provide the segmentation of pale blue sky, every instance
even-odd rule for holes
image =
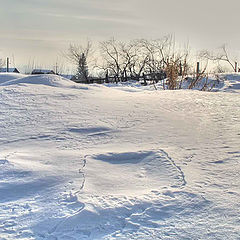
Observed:
[[[164,35],[171,33],[175,33],[176,39],[183,42],[189,41],[191,46],[198,48],[214,48],[226,43],[234,49],[237,54],[240,49],[239,17],[240,1],[238,0],[219,1],[215,0],[180,0],[169,0],[167,1],[157,0],[59,0],[0,0],[0,20],[1,24],[0,41],[0,57],[10,56],[14,55],[16,66],[22,66],[28,64],[29,60],[33,59],[42,66],[53,66],[57,58],[60,59],[59,53],[67,48],[71,42],[80,43],[88,38],[96,42],[113,37],[123,40],[138,38],[159,38]]]

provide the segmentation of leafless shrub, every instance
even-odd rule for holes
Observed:
[[[168,81],[167,79],[167,81],[168,89],[172,90],[177,89],[178,80],[179,72],[179,67],[177,63],[173,61],[172,61],[168,63],[165,69],[167,76]]]
[[[237,62],[232,59],[233,58],[229,56],[229,52],[225,44],[221,47],[220,48],[220,52],[216,53],[205,50],[201,51],[201,56],[206,59],[213,61],[213,62],[218,64],[218,68],[219,67],[221,62],[223,62],[227,63],[234,72],[237,72],[236,65]]]
[[[191,82],[188,87],[190,89],[192,89],[198,85],[196,84],[199,84],[204,78],[206,79],[208,78],[208,74],[206,72],[206,68],[205,68],[200,72],[195,74],[195,76],[194,76],[192,81]]]

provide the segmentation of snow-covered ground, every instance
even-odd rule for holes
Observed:
[[[231,240],[240,239],[240,89],[240,75],[227,74],[223,76],[225,80],[212,93],[194,90],[157,91],[151,86],[143,87],[137,84],[107,85],[81,85],[57,76],[28,76],[13,74],[0,74],[0,239],[56,239],[61,240],[80,239],[190,239],[208,239]]]

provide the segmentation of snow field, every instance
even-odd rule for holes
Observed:
[[[150,87],[142,87],[133,83],[119,86],[85,85],[77,85],[62,78],[51,76],[22,76],[14,80],[14,75],[1,75],[0,99],[0,239],[165,239],[240,239],[239,206],[240,115],[240,101],[238,86],[239,80],[238,75],[223,76],[227,79],[217,92],[205,92],[185,90],[175,91],[156,91]]]

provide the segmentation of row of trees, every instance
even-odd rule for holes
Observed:
[[[140,39],[131,41],[127,43],[115,40],[114,38],[100,43],[98,52],[93,49],[92,45],[89,41],[85,47],[71,44],[65,57],[76,65],[77,71],[76,77],[80,80],[87,80],[89,72],[88,67],[90,62],[92,69],[100,75],[108,74],[110,76],[115,77],[118,82],[128,78],[139,80],[140,77],[144,74],[150,74],[153,79],[160,80],[163,74],[164,73],[172,76],[186,75],[188,67],[188,57],[189,53],[188,49],[182,50],[175,50],[175,43],[170,35],[161,39],[153,40]],[[95,58],[97,54],[98,58]]]
[[[156,82],[163,79],[167,79],[166,83],[168,89],[175,89],[181,87],[182,82],[188,75],[195,75],[194,82],[190,85],[193,86],[200,79],[205,76],[208,67],[210,62],[216,66],[215,72],[224,72],[224,67],[229,66],[233,71],[238,71],[236,60],[232,60],[225,45],[218,49],[218,52],[210,52],[205,50],[198,53],[197,57],[192,54],[188,45],[181,47],[176,43],[173,36],[169,35],[159,39],[150,40],[144,39],[137,39],[126,42],[120,41],[113,38],[99,43],[98,47],[94,46],[91,41],[87,41],[85,45],[78,45],[70,44],[69,48],[63,55],[68,61],[75,65],[76,73],[75,80],[79,82],[90,82],[92,76],[103,78],[114,78],[116,82],[132,79],[138,80],[143,79],[149,79]],[[196,66],[196,61],[201,61],[201,68]],[[56,74],[61,68],[56,62]],[[4,61],[0,59],[0,67],[4,66]],[[29,64],[33,67],[34,63]]]
[[[113,38],[109,40],[100,42],[98,49],[94,48],[92,43],[89,40],[86,45],[70,45],[68,50],[64,55],[67,59],[76,65],[76,81],[83,81],[88,82],[90,72],[93,72],[100,77],[104,77],[107,75],[113,77],[118,81],[123,81],[130,78],[133,79],[138,80],[143,76],[150,75],[152,79],[157,81],[162,79],[163,77],[167,77],[168,89],[176,89],[179,85],[179,81],[176,80],[180,78],[183,80],[187,75],[196,73],[196,62],[192,61],[193,57],[188,46],[182,48],[177,45],[171,34],[160,39],[151,40],[143,39],[139,39],[126,42],[119,41]],[[198,58],[203,62],[202,70],[198,69],[198,78],[205,73],[209,62],[215,63],[218,72],[223,71],[222,63],[225,62],[235,71],[237,72],[236,63],[230,59],[226,46],[220,48],[219,53],[212,53],[206,50],[202,51],[198,54]],[[88,70],[90,65],[91,71]]]

